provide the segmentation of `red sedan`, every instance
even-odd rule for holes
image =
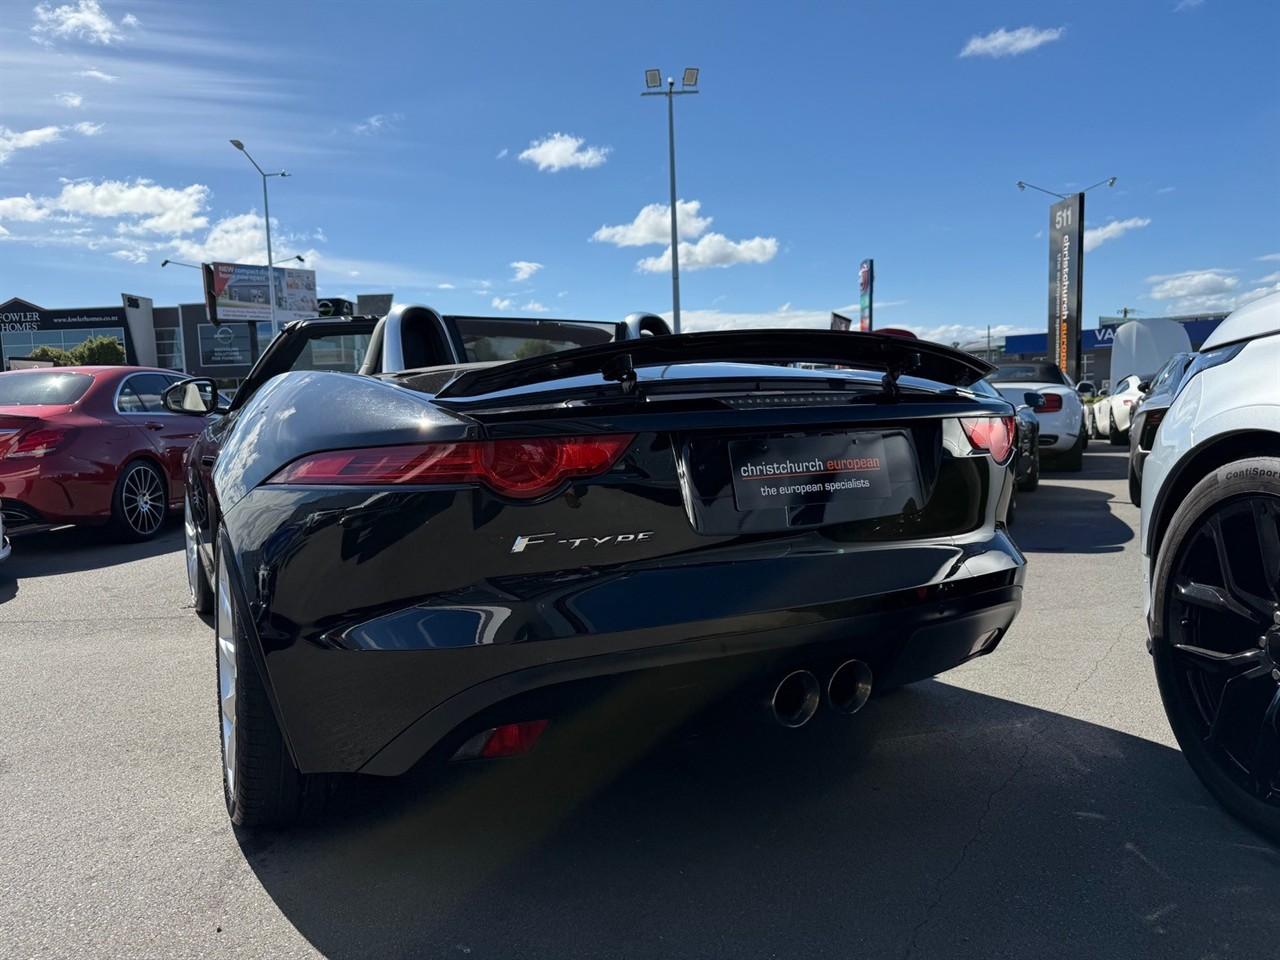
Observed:
[[[172,371],[140,367],[94,367],[37,368],[0,373],[0,505],[6,529],[11,533],[63,524],[110,525],[117,536],[130,540],[147,540],[160,530],[169,509],[183,505],[182,460],[188,447],[204,426],[204,418],[170,413],[160,405],[163,390],[185,377]]]

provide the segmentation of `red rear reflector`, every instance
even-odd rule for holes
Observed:
[[[493,729],[480,754],[482,758],[491,759],[519,755],[531,749],[549,724],[547,719],[501,725]]]
[[[1063,407],[1063,399],[1061,395],[1053,393],[1043,393],[1044,405],[1036,412],[1049,413],[1060,411]]]
[[[39,458],[49,454],[68,437],[69,431],[50,427],[41,427],[18,435],[11,443],[5,455],[10,458],[23,457]]]
[[[322,484],[353,485],[482,483],[497,492],[514,498],[535,498],[551,492],[567,479],[598,475],[612,466],[635,438],[632,434],[594,437],[540,438],[393,446],[334,451],[306,456],[282,468],[267,482],[275,484]]]
[[[961,418],[960,423],[974,450],[986,452],[999,464],[1005,464],[1013,453],[1016,424],[1016,417],[1002,417]]]

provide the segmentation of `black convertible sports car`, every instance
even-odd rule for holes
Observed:
[[[214,609],[226,803],[235,824],[287,823],[333,773],[396,775],[423,761],[510,756],[528,750],[548,723],[621,678],[639,677],[694,697],[757,689],[780,723],[799,728],[822,706],[852,714],[872,692],[933,675],[995,648],[1019,611],[1025,561],[1005,530],[1014,426],[1009,404],[965,389],[992,369],[975,357],[925,342],[826,330],[669,334],[657,317],[610,324],[442,317],[426,307],[400,307],[385,318],[294,322],[273,341],[229,405],[218,410],[211,380],[186,380],[165,394],[170,409],[211,413],[186,462],[188,570],[197,607]]]

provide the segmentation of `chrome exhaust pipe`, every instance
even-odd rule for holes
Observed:
[[[770,706],[775,720],[783,726],[790,728],[798,728],[806,724],[815,714],[821,701],[821,690],[818,678],[809,670],[796,670],[785,675],[775,688],[770,699]]]
[[[864,707],[871,695],[873,683],[872,671],[866,663],[855,659],[846,661],[837,667],[830,676],[826,689],[828,705],[837,712],[847,715],[853,715]]]

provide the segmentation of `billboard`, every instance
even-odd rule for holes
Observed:
[[[859,269],[859,303],[860,307],[859,328],[860,332],[870,332],[873,328],[873,298],[874,276],[874,259],[864,259],[861,263]]]
[[[271,292],[268,286],[268,268],[264,266],[215,262],[202,265],[206,300],[210,318],[215,324],[230,321],[253,322],[270,322],[272,318]],[[274,267],[273,271],[275,284],[275,317],[280,324],[317,315],[315,271]]]
[[[834,331],[841,331],[846,332],[850,330],[851,326],[851,319],[833,311],[831,314],[830,329]]]
[[[1082,256],[1084,194],[1077,193],[1051,205],[1049,229],[1049,268],[1047,356],[1074,382],[1079,378],[1081,363]]]
[[[254,362],[253,340],[248,322],[225,322],[219,325],[209,324],[198,324],[199,363],[203,367],[249,366]]]

